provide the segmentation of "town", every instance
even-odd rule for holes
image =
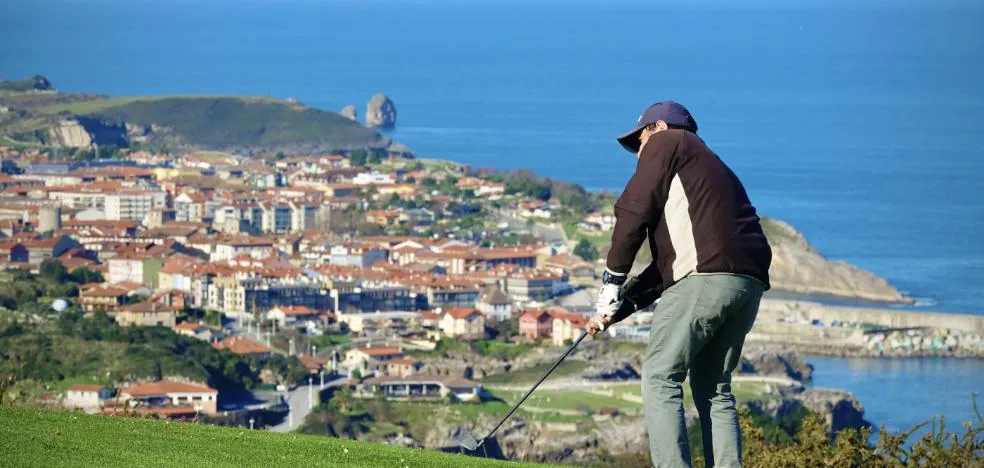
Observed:
[[[439,161],[416,160],[405,154],[360,151],[305,157],[242,158],[222,153],[163,154],[146,151],[118,152],[111,158],[59,160],[51,153],[0,147],[4,160],[0,202],[0,261],[5,271],[16,274],[80,278],[62,297],[36,297],[35,319],[75,312],[91,316],[103,313],[121,327],[162,327],[208,343],[214,349],[265,362],[272,356],[287,357],[315,378],[266,374],[262,383],[301,394],[310,391],[296,385],[349,382],[356,395],[469,401],[486,395],[470,368],[437,374],[426,358],[413,358],[449,342],[498,343],[504,346],[562,346],[580,334],[592,309],[598,247],[614,218],[589,209],[611,201],[606,196],[563,187],[547,198],[550,183],[526,173],[502,174]],[[182,375],[159,375],[157,382],[142,377],[70,386],[62,397],[65,405],[110,413],[132,408],[176,418],[248,409],[203,383]],[[302,423],[289,407],[293,395],[281,393],[267,400],[268,407],[282,405],[290,414],[285,429]],[[24,298],[11,293],[10,309],[23,304]],[[581,236],[578,243],[567,237],[572,232]]]

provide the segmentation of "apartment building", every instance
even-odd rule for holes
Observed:
[[[151,210],[166,208],[166,202],[167,200],[165,192],[144,191],[135,191],[133,192],[122,192],[107,194],[105,197],[105,209],[106,219],[113,220],[130,220],[143,221]]]

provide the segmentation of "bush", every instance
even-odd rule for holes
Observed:
[[[573,253],[587,261],[592,262],[596,260],[599,254],[598,249],[588,240],[582,237],[575,247]]]
[[[747,410],[742,414],[741,423],[744,440],[743,458],[746,466],[765,467],[789,467],[812,466],[841,467],[899,467],[912,466],[955,467],[978,466],[984,456],[984,440],[980,436],[984,430],[984,421],[977,409],[975,396],[974,404],[977,422],[965,424],[965,431],[962,436],[946,432],[943,418],[935,419],[898,434],[892,434],[882,428],[878,442],[874,446],[869,443],[871,432],[870,428],[841,430],[832,441],[826,423],[820,414],[811,414],[803,419],[802,427],[791,443],[775,443],[769,440],[766,430],[755,424]],[[912,434],[928,424],[932,424],[932,429],[909,447],[905,447]],[[703,466],[703,460],[698,455],[693,466]]]

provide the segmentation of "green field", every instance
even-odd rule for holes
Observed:
[[[552,363],[546,363],[521,370],[511,371],[506,373],[489,375],[480,381],[484,384],[500,384],[533,383],[538,379],[551,367]],[[574,360],[566,360],[551,374],[550,379],[557,379],[565,376],[580,375],[589,365],[587,362]]]
[[[598,394],[586,391],[538,390],[523,404],[525,406],[543,409],[570,410],[578,410],[587,409],[595,412],[603,408],[608,407],[623,409],[641,409],[642,405],[636,402],[617,397]],[[496,396],[512,405],[521,398],[525,391],[507,390],[500,390],[493,387],[489,390]]]
[[[582,390],[569,390],[554,388],[536,390],[524,404],[525,407],[566,412],[588,410],[596,412],[602,408],[611,407],[630,412],[641,410],[642,406],[639,402],[641,395],[641,387],[639,381],[630,383],[615,383],[596,388],[599,393]],[[763,396],[763,384],[755,382],[736,382],[731,387],[738,402],[761,400]],[[486,388],[491,393],[511,405],[520,399],[525,392],[513,386],[506,388],[491,385]],[[693,401],[688,384],[684,386],[684,405],[689,408],[693,406]],[[611,395],[605,394],[611,391]]]
[[[504,467],[543,466],[490,460],[417,449],[410,449],[316,436],[275,433],[188,423],[168,422],[122,417],[90,416],[70,412],[7,408],[0,410],[0,449],[3,453],[3,465],[9,467],[46,466],[162,466],[166,467],[211,466],[264,466],[401,467]]]
[[[66,103],[47,106],[37,109],[39,114],[54,114],[65,112],[76,114],[90,114],[117,106],[122,106],[138,102],[150,102],[174,99],[206,99],[210,100],[223,99],[234,99],[252,103],[276,103],[276,99],[256,96],[211,96],[203,95],[199,96],[189,95],[184,96],[170,95],[168,96],[125,96]]]

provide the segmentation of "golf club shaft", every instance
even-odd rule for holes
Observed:
[[[498,429],[522,404],[544,380],[548,377],[579,344],[587,335],[587,331],[582,331],[581,335],[573,342],[553,365],[526,393],[499,422],[489,433],[489,434],[479,442],[482,444],[495,433]]]

